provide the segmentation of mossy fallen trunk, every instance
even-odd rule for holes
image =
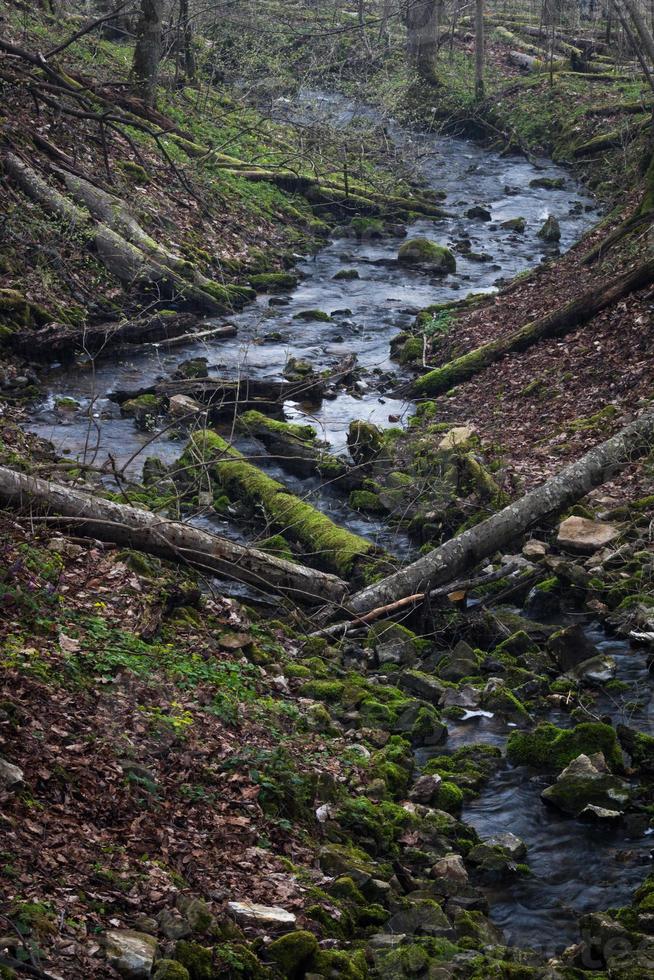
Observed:
[[[184,480],[205,479],[207,473],[214,479],[230,499],[246,505],[254,511],[263,509],[267,521],[287,538],[301,547],[308,561],[344,577],[358,576],[370,559],[380,556],[380,552],[371,542],[336,525],[326,516],[310,504],[289,492],[287,488],[247,461],[245,457],[217,434],[209,430],[200,430],[192,435],[179,464]]]
[[[2,160],[5,171],[26,196],[40,205],[83,235],[88,247],[95,252],[108,271],[126,286],[186,308],[190,308],[214,315],[228,311],[231,307],[229,288],[213,284],[210,291],[186,279],[175,269],[162,264],[159,259],[128,240],[103,221],[94,219],[89,211],[77,205],[70,199],[48,184],[46,180],[14,154],[6,153]]]
[[[357,615],[364,614],[405,597],[427,592],[433,588],[451,581],[497,551],[505,548],[533,526],[561,512],[587,494],[591,489],[616,476],[620,469],[649,452],[654,444],[654,409],[650,409],[611,438],[600,444],[537,488],[495,514],[388,577],[351,596],[347,603],[348,610]]]
[[[320,605],[329,594],[338,603],[345,592],[345,583],[333,576],[273,556],[179,522],[167,520],[146,510],[109,501],[68,485],[61,485],[14,471],[6,467],[0,467],[0,500],[31,515],[45,513],[53,523],[60,521],[76,533],[115,543],[243,582],[252,584],[265,590],[284,593],[299,601]]]
[[[459,357],[440,368],[431,371],[411,384],[411,393],[416,396],[433,396],[446,391],[469,379],[508,354],[523,351],[542,339],[555,336],[561,336],[592,319],[598,312],[634,291],[650,284],[654,279],[654,259],[650,259],[629,272],[618,277],[602,287],[597,286],[571,302],[540,319],[527,324],[518,330]]]
[[[279,465],[289,472],[303,477],[317,475],[321,477],[327,482],[334,482],[347,489],[353,489],[361,485],[362,479],[357,470],[348,465],[346,460],[329,453],[327,443],[318,440],[316,430],[310,425],[295,424],[270,418],[257,410],[250,410],[240,415],[237,421],[237,429],[253,436],[261,442]]]

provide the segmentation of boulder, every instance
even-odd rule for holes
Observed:
[[[562,672],[566,672],[582,663],[598,656],[599,651],[587,637],[581,625],[577,624],[556,632],[548,640],[546,645],[547,650]]]
[[[398,251],[398,262],[403,264],[421,266],[439,274],[452,273],[456,271],[456,258],[450,249],[423,237],[408,240],[401,245]]]
[[[559,222],[554,216],[549,215],[541,227],[537,234],[545,242],[555,243],[559,241],[561,237],[561,232]]]
[[[445,879],[460,884],[466,884],[468,881],[468,874],[461,855],[452,853],[454,854],[448,854],[438,860],[431,868],[431,877],[437,879]]]
[[[355,463],[360,465],[372,462],[381,452],[384,446],[384,437],[380,429],[371,422],[363,420],[353,420],[350,424],[347,436],[348,449]]]
[[[175,394],[170,397],[169,402],[169,414],[174,417],[193,416],[201,414],[205,411],[205,407],[197,401],[189,396],[182,394]]]
[[[617,669],[616,661],[612,656],[599,654],[576,665],[572,671],[575,677],[582,681],[599,684],[605,683],[611,680],[615,677]]]
[[[513,231],[521,234],[524,233],[526,225],[525,218],[520,216],[520,217],[511,218],[501,223],[500,227],[503,229]]]
[[[470,685],[463,685],[457,689],[455,688],[447,688],[443,690],[439,703],[441,707],[460,707],[467,710],[475,710],[479,708],[481,701],[481,691]]]
[[[618,777],[607,772],[605,762],[601,753],[597,753],[592,757],[582,754],[573,760],[559,775],[556,782],[541,793],[541,800],[572,816],[579,816],[589,804],[619,813],[623,812],[630,799],[630,790],[628,784]]]
[[[204,378],[208,377],[208,359],[205,357],[200,357],[191,358],[183,361],[178,365],[173,374],[173,378],[187,380]]]
[[[136,931],[115,929],[107,931],[104,936],[104,941],[107,959],[111,967],[128,980],[139,980],[150,977],[157,949],[157,941],[153,936]]]
[[[16,788],[24,782],[24,774],[22,769],[0,757],[0,790],[8,790]]]
[[[438,450],[451,450],[463,445],[469,441],[476,432],[471,426],[465,425],[452,427],[441,439],[438,446]]]
[[[267,906],[247,901],[232,901],[227,903],[227,909],[240,925],[287,931],[295,929],[296,921],[296,915],[280,907],[272,906]]]
[[[416,670],[405,670],[399,677],[397,682],[400,689],[424,700],[432,704],[438,703],[444,691],[442,683],[435,678],[423,672]]]
[[[435,774],[434,775],[424,774],[417,779],[411,787],[408,794],[409,799],[413,802],[429,805],[437,798],[439,789],[442,781],[440,776]]]
[[[466,677],[476,675],[479,670],[479,659],[470,645],[463,640],[460,640],[449,655],[439,665],[438,670],[439,676],[445,680],[456,682]]]
[[[583,554],[590,554],[604,547],[616,539],[621,532],[617,525],[576,516],[568,518],[559,525],[557,540],[558,546]]]
[[[522,555],[526,558],[530,560],[536,559],[537,560],[545,556],[549,550],[549,546],[544,542],[537,539],[531,539],[526,542],[522,549]]]
[[[477,205],[468,209],[465,213],[466,218],[475,219],[485,221],[491,221],[492,217],[490,209]]]
[[[438,903],[430,899],[417,899],[410,907],[396,912],[390,919],[388,923],[388,931],[395,933],[402,933],[410,935],[420,934],[435,937],[452,936],[452,928],[448,919]]]

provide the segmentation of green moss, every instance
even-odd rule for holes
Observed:
[[[515,732],[510,735],[507,745],[507,758],[515,764],[524,764],[550,771],[560,771],[581,753],[589,755],[602,751],[609,767],[622,769],[622,758],[615,730],[609,725],[597,722],[585,722],[568,731],[549,723],[542,723],[531,733]]]
[[[506,230],[514,231],[521,234],[525,232],[526,223],[524,217],[519,216],[505,221],[501,223],[501,227]]]
[[[329,889],[329,893],[336,898],[348,903],[356,905],[365,905],[365,899],[363,895],[356,885],[351,877],[345,875],[337,878],[332,884]]]
[[[359,272],[355,269],[342,269],[337,272],[332,278],[334,280],[355,280],[360,278]]]
[[[386,509],[377,494],[367,490],[355,490],[350,493],[349,500],[349,504],[353,509],[372,513],[385,513]]]
[[[267,949],[267,956],[276,966],[282,976],[291,980],[296,977],[303,975],[305,966],[311,958],[318,953],[318,943],[316,938],[312,933],[305,930],[300,930],[280,937],[272,942]]]
[[[395,853],[397,849],[397,839],[408,828],[416,822],[416,818],[401,806],[391,802],[383,801],[375,803],[365,798],[359,797],[348,801],[339,808],[337,818],[342,827],[356,837],[359,843],[382,853]]]
[[[428,265],[434,270],[444,273],[452,273],[456,271],[456,260],[453,253],[449,249],[423,237],[419,237],[403,242],[398,251],[398,261],[403,264],[418,265]]]
[[[456,812],[460,811],[464,798],[462,790],[452,782],[441,782],[438,791],[436,806],[441,809],[447,812]]]
[[[156,415],[161,409],[162,405],[162,401],[156,394],[143,394],[133,399],[129,399],[121,404],[121,415],[128,417],[133,417],[140,412],[150,412]]]
[[[326,322],[330,323],[333,322],[332,317],[324,311],[316,309],[310,309],[298,312],[293,317],[294,320]]]
[[[321,565],[342,575],[349,575],[361,560],[376,551],[372,543],[334,524],[328,517],[306,502],[289,493],[285,487],[245,460],[243,456],[218,435],[208,430],[203,430],[193,434],[180,462],[182,469],[191,476],[196,472],[201,475],[206,465],[225,491],[231,498],[256,508],[263,507],[269,519],[290,539],[297,542]]]
[[[320,701],[326,701],[332,703],[338,702],[342,699],[345,688],[345,683],[341,681],[321,680],[315,680],[301,686],[300,691],[301,696],[310,698]]]
[[[240,415],[238,421],[239,427],[247,431],[251,429],[263,428],[275,433],[289,435],[304,441],[311,442],[315,441],[317,437],[317,430],[309,424],[292,423],[269,418],[262,413],[255,410],[248,410]]]
[[[358,216],[351,220],[348,227],[359,239],[368,238],[378,238],[384,236],[384,227],[383,223],[380,219],[363,216]]]
[[[276,534],[257,542],[257,548],[260,550],[280,558],[290,561],[294,561],[294,556],[289,544],[281,534]]]
[[[298,283],[298,276],[292,273],[278,273],[266,273],[249,276],[250,285],[258,292],[273,292],[294,289]]]
[[[422,363],[424,345],[421,337],[410,337],[403,344],[399,352],[398,359],[401,364],[406,364],[418,362]]]
[[[169,959],[161,959],[156,962],[154,968],[152,975],[153,980],[190,980],[190,974],[186,967],[181,963],[175,960]]]
[[[367,980],[369,975],[364,953],[360,951],[354,953],[332,950],[320,950],[311,961],[311,972],[323,975],[326,978],[338,978],[338,980]]]

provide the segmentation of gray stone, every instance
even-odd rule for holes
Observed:
[[[627,783],[605,771],[602,767],[603,758],[599,752],[595,758],[582,754],[572,761],[559,775],[556,782],[541,793],[541,800],[572,816],[579,816],[589,804],[621,813],[630,801],[630,790]]]
[[[411,801],[428,805],[435,799],[442,781],[440,776],[435,774],[431,775],[425,774],[418,778],[410,788],[408,796]]]
[[[168,406],[169,414],[174,417],[195,416],[201,414],[207,409],[192,397],[182,394],[175,394],[170,397]]]
[[[578,665],[595,657],[599,654],[598,649],[587,638],[581,625],[574,625],[554,633],[548,640],[546,646],[548,651],[562,671],[567,672]]]
[[[442,695],[439,702],[441,707],[450,707],[454,706],[463,708],[469,710],[475,710],[479,708],[481,701],[481,692],[471,685],[463,685],[457,689],[453,688],[447,688],[443,690]]]
[[[391,918],[388,923],[388,927],[391,932],[402,933],[410,935],[421,934],[436,937],[451,936],[453,932],[449,920],[438,904],[432,900],[420,899],[409,908],[398,911]]]
[[[370,937],[368,944],[371,948],[385,950],[390,949],[394,949],[406,943],[407,939],[406,934],[386,933],[379,933]]]
[[[445,855],[434,864],[431,870],[431,876],[436,879],[446,879],[457,883],[464,884],[468,882],[468,874],[461,855],[452,853]]]
[[[296,927],[296,915],[280,907],[263,905],[248,901],[232,901],[227,903],[227,907],[232,916],[242,925],[256,926],[260,928],[281,929],[290,930]]]
[[[615,677],[617,670],[616,660],[611,656],[600,654],[578,664],[573,668],[572,672],[577,679],[588,681],[594,683],[606,683]]]
[[[105,932],[104,939],[107,959],[110,965],[122,976],[131,980],[139,980],[150,977],[157,949],[157,941],[152,935],[131,930],[120,930],[116,929]]]
[[[558,220],[554,216],[549,215],[541,227],[537,234],[544,241],[554,243],[559,241],[561,237],[561,232]]]
[[[157,916],[157,922],[160,930],[166,938],[173,940],[181,939],[191,935],[193,930],[189,921],[180,914],[177,910],[164,908]]]
[[[24,774],[22,769],[0,757],[0,789],[7,790],[16,788],[24,782]]]
[[[443,685],[436,679],[425,673],[415,670],[407,670],[400,675],[398,681],[398,686],[403,690],[427,701],[433,705],[438,703],[444,691]]]
[[[568,518],[559,525],[557,543],[560,547],[566,548],[582,554],[590,554],[605,547],[616,539],[621,532],[618,526],[608,523],[591,520],[581,517],[573,516]]]

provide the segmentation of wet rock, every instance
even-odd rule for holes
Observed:
[[[18,788],[24,781],[24,773],[22,769],[0,757],[0,790],[10,790]]]
[[[520,234],[524,233],[526,225],[524,217],[519,217],[511,218],[501,223],[500,227],[503,229],[513,231]]]
[[[365,464],[373,461],[382,451],[384,444],[384,438],[380,429],[372,423],[364,420],[353,420],[350,424],[347,436],[347,443],[350,454],[357,465]]]
[[[279,930],[290,930],[295,929],[296,921],[296,915],[280,907],[263,905],[247,901],[232,901],[227,903],[227,909],[240,925]]]
[[[579,814],[580,818],[588,818],[593,820],[610,821],[614,821],[622,817],[622,812],[617,810],[612,810],[592,804],[588,804]]]
[[[572,672],[576,678],[580,680],[598,684],[605,683],[611,680],[615,677],[617,670],[616,660],[610,656],[601,654],[582,662],[574,667]]]
[[[622,813],[630,800],[629,786],[623,780],[606,772],[603,756],[598,752],[593,758],[583,754],[574,759],[559,775],[556,782],[541,793],[541,800],[572,816],[579,816],[589,804]]]
[[[546,189],[548,190],[563,189],[565,185],[565,179],[561,177],[556,178],[542,177],[533,179],[529,183],[529,187],[537,189]]]
[[[546,646],[548,652],[562,672],[567,672],[578,665],[599,655],[599,651],[587,637],[581,625],[574,625],[554,633],[548,640]]]
[[[496,926],[480,911],[468,911],[461,909],[455,914],[453,923],[457,939],[468,938],[484,945],[496,945],[502,943],[503,939],[502,931]]]
[[[359,272],[355,269],[341,269],[331,278],[334,280],[355,280],[360,278]]]
[[[485,710],[501,714],[517,723],[526,723],[529,719],[528,712],[513,692],[508,689],[501,678],[491,677],[484,688],[481,697],[481,705]]]
[[[428,775],[426,774],[419,777],[410,788],[408,796],[411,801],[428,805],[437,798],[439,789],[442,781],[440,775]]]
[[[559,223],[555,216],[549,215],[541,227],[537,234],[543,241],[550,243],[555,243],[559,241],[561,237],[561,232]]]
[[[491,221],[492,216],[490,210],[481,206],[473,206],[465,212],[465,217],[472,219],[476,219],[484,221]]]
[[[205,357],[195,357],[183,361],[178,365],[173,374],[173,378],[178,379],[196,379],[208,377],[208,359]]]
[[[443,690],[439,703],[440,707],[459,707],[468,710],[475,710],[480,707],[481,699],[481,691],[470,685],[463,685],[457,689],[453,688],[447,688]]]
[[[449,937],[453,935],[453,930],[447,917],[438,903],[430,899],[419,899],[413,903],[412,907],[398,911],[389,919],[388,926],[390,932],[412,935],[420,934],[435,937]]]
[[[175,417],[183,417],[196,416],[205,412],[205,407],[189,396],[182,394],[175,394],[169,398],[169,414]]]
[[[104,938],[107,959],[110,965],[122,976],[131,980],[139,980],[150,977],[157,949],[157,942],[154,937],[145,933],[129,930],[110,930],[105,933]]]
[[[283,371],[283,376],[289,380],[300,380],[313,373],[313,367],[308,361],[293,356],[288,358]]]
[[[502,870],[523,860],[527,854],[527,848],[524,841],[510,832],[494,835],[485,839],[468,853],[468,860],[472,863],[479,866],[482,870],[491,871]]]
[[[621,532],[619,528],[615,525],[599,521],[590,520],[582,517],[572,516],[561,523],[558,530],[557,543],[560,547],[567,548],[581,554],[590,554],[606,546],[617,538]]]
[[[314,321],[323,322],[331,322],[331,318],[329,314],[324,311],[317,309],[301,310],[293,316],[293,320],[300,320],[308,322]]]
[[[400,689],[424,700],[432,704],[437,704],[444,692],[444,688],[441,682],[427,674],[417,670],[407,670],[402,673],[398,679],[398,685]]]
[[[456,682],[465,677],[471,677],[479,672],[479,659],[470,645],[461,639],[450,654],[439,664],[438,673],[444,680]]]
[[[506,196],[516,196],[520,194],[520,189],[505,184],[503,191]]]
[[[457,854],[448,854],[436,861],[431,870],[431,877],[437,879],[446,879],[461,884],[466,884],[468,881],[468,873],[466,869],[461,855]]]
[[[436,745],[445,740],[447,736],[447,727],[433,706],[425,701],[416,700],[404,709],[399,716],[393,730],[396,733],[407,734],[415,745]]]
[[[446,247],[438,244],[426,238],[417,238],[408,240],[401,245],[398,251],[398,262],[402,264],[426,267],[432,272],[439,274],[452,273],[456,271],[456,261],[453,253]]]

